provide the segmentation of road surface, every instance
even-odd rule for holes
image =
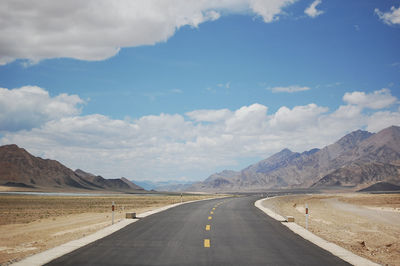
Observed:
[[[182,205],[144,218],[135,223],[131,224],[115,233],[52,261],[47,265],[212,265],[348,265],[347,263],[302,238],[271,218],[255,207],[254,203],[258,198],[254,196],[249,197],[231,198],[203,201]]]

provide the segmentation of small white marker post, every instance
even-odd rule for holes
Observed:
[[[306,230],[308,230],[308,205],[306,202],[305,214],[306,212]]]
[[[115,204],[113,200],[112,205],[112,224],[114,224],[114,216]]]

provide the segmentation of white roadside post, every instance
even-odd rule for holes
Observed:
[[[306,230],[308,230],[308,205],[306,202],[305,214],[306,212]]]
[[[114,213],[115,207],[115,203],[113,200],[112,205],[112,224],[114,224]]]

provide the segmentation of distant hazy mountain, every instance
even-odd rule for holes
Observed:
[[[314,149],[301,153],[293,152],[288,149],[284,149],[268,158],[250,166],[239,172],[229,171],[213,174],[204,181],[192,185],[188,190],[195,191],[247,191],[265,189],[296,188],[343,186],[364,186],[381,181],[390,181],[396,184],[400,182],[399,168],[396,163],[400,158],[400,127],[392,126],[375,134],[360,130],[355,131],[343,137],[336,142],[321,149]]]
[[[157,182],[146,180],[142,181],[132,180],[134,183],[142,187],[147,190],[165,191],[169,192],[170,191],[183,191],[192,185],[192,182],[185,182],[172,180],[166,181],[161,181]]]
[[[16,145],[0,146],[0,185],[45,189],[66,189],[70,190],[77,189],[121,191],[135,191],[144,189],[124,178],[118,179],[104,179],[103,177],[94,175],[80,170],[73,171],[57,161],[33,156],[24,149],[20,148]]]

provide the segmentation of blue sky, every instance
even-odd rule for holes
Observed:
[[[286,147],[299,151],[329,144],[350,131],[360,128],[375,132],[393,124],[400,125],[399,97],[400,93],[400,1],[307,1],[303,0],[261,1],[204,1],[196,3],[189,1],[156,1],[118,2],[120,7],[105,1],[48,6],[27,1],[16,7],[10,1],[4,1],[1,8],[8,16],[0,22],[2,36],[10,36],[0,42],[0,129],[0,144],[16,143],[38,156],[56,159],[72,168],[79,168],[108,177],[125,176],[132,179],[169,180],[200,180],[215,172],[226,168],[238,170]],[[33,9],[36,16],[25,16],[27,8]],[[80,15],[72,10],[84,10]],[[94,12],[92,4],[99,13]]]

